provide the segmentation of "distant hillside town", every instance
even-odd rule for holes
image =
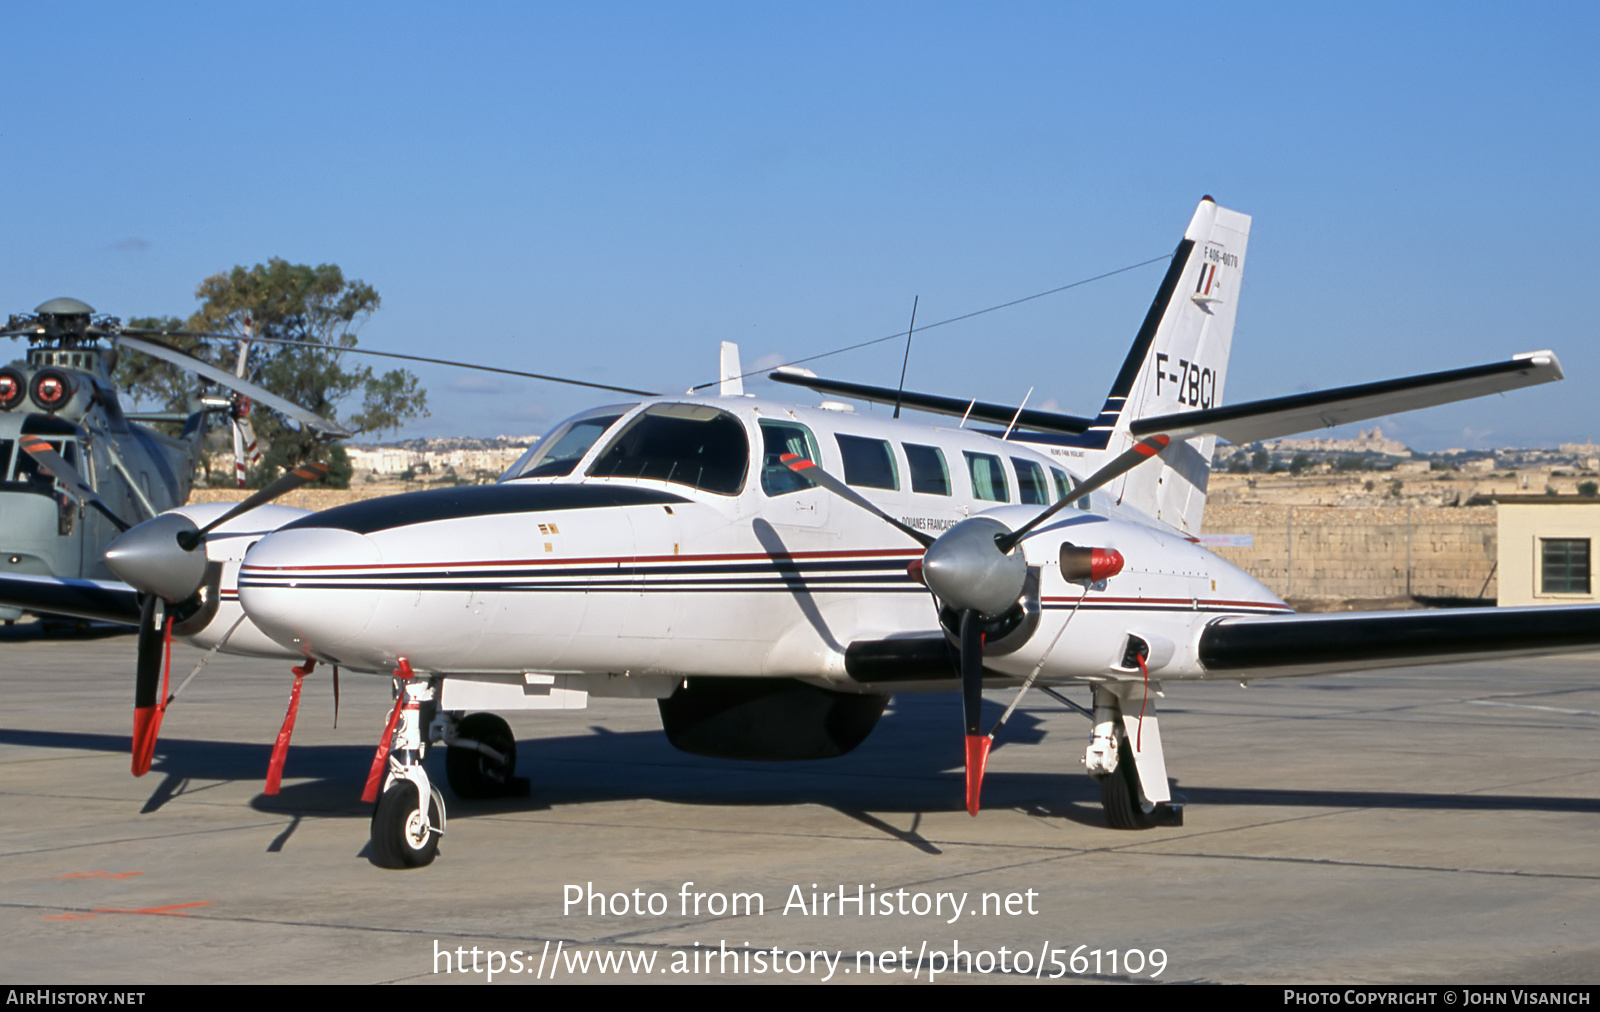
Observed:
[[[1332,471],[1392,471],[1403,474],[1439,470],[1486,472],[1536,467],[1569,467],[1589,472],[1600,471],[1600,447],[1590,442],[1561,444],[1558,448],[1503,448],[1488,450],[1449,449],[1421,453],[1383,435],[1381,428],[1360,431],[1354,439],[1318,438],[1293,438],[1264,441],[1243,446],[1218,443],[1211,470],[1232,473],[1324,473]]]
[[[484,438],[456,437],[416,439],[380,444],[349,444],[346,449],[353,467],[352,482],[425,479],[435,479],[453,476],[459,481],[470,483],[493,482],[531,446],[538,441],[538,435]]]

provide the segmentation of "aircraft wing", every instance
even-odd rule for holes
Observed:
[[[1238,680],[1331,673],[1402,665],[1460,662],[1498,658],[1600,650],[1600,604],[1514,608],[1475,608],[1336,614],[1223,617],[1207,625],[1200,634],[1198,657],[1210,678]]]
[[[1372,419],[1396,412],[1414,410],[1563,379],[1560,363],[1551,350],[1521,354],[1503,362],[1206,409],[1140,418],[1130,425],[1134,437],[1164,432],[1175,440],[1211,433],[1238,445],[1287,436],[1319,428]]]
[[[66,616],[133,626],[137,626],[141,618],[137,592],[130,586],[122,582],[73,579],[0,573],[0,604],[20,608],[29,612]]]
[[[1094,423],[1091,419],[1032,409],[1023,409],[1019,414],[1016,406],[949,397],[820,378],[807,373],[787,371],[769,373],[769,379],[781,383],[806,387],[821,392],[890,405],[898,403],[909,409],[966,418],[970,420],[1007,426],[1015,419],[1018,428],[1074,435],[1085,432]]]

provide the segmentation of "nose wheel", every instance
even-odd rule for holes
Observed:
[[[368,790],[375,790],[381,775],[382,793],[378,795],[371,822],[372,861],[382,867],[399,869],[426,866],[437,856],[439,838],[445,831],[445,806],[442,796],[430,781],[422,762],[427,747],[426,730],[428,715],[434,706],[435,686],[427,679],[413,676],[408,664],[402,660],[401,678],[397,679],[398,695],[386,729],[386,737],[375,759]]]
[[[374,862],[381,866],[394,869],[427,866],[437,857],[439,835],[442,831],[443,801],[437,789],[429,787],[429,812],[425,819],[420,807],[418,785],[410,779],[396,779],[378,800],[372,817],[371,838]]]

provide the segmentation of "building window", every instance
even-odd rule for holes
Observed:
[[[1541,594],[1581,594],[1586,595],[1590,593],[1590,540],[1577,538],[1541,538]]]

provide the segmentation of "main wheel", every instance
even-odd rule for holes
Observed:
[[[411,781],[399,780],[392,784],[378,800],[370,827],[374,862],[384,868],[405,868],[426,866],[436,858],[438,847],[438,831],[427,828],[440,826],[442,803],[437,791],[430,791],[430,808],[428,824],[424,823],[418,803],[416,786]]]
[[[513,791],[516,743],[508,723],[498,715],[491,713],[476,713],[459,720],[456,734],[461,738],[481,742],[505,756],[505,762],[497,762],[475,749],[449,746],[446,752],[446,776],[452,791],[461,799],[481,799],[505,796]]]
[[[1100,779],[1103,806],[1110,826],[1117,829],[1147,829],[1157,824],[1155,809],[1146,811],[1142,803],[1136,767],[1128,744],[1125,740],[1119,747],[1119,759],[1117,769],[1112,773]]]

